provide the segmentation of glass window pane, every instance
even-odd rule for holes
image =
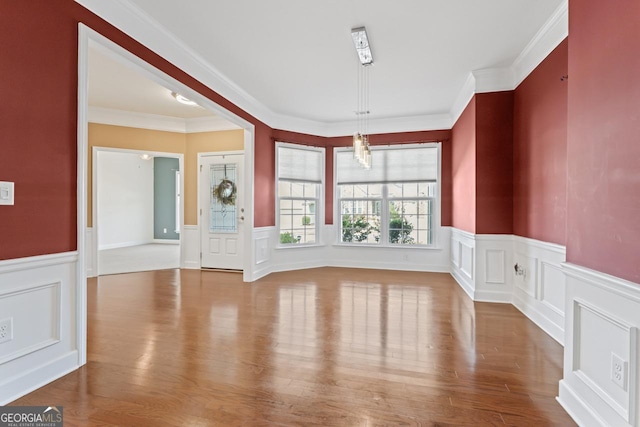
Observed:
[[[416,183],[404,183],[403,186],[403,197],[414,197],[412,198],[418,197],[418,184]]]
[[[339,189],[338,194],[340,198],[352,198],[353,196],[353,185],[339,185],[338,188]]]
[[[281,197],[290,197],[291,195],[291,187],[289,182],[283,181],[279,181],[278,184],[278,196]]]
[[[413,232],[417,225],[417,217],[416,213],[417,203],[416,201],[394,201],[389,203],[389,210],[390,214],[389,221],[389,243],[394,244],[415,244],[415,239]]]
[[[304,197],[304,183],[294,182],[289,184],[291,184],[291,197]]]
[[[236,199],[237,165],[231,163],[227,164],[216,164],[210,166],[210,185],[209,228],[210,232],[229,232],[233,233],[237,231],[237,210]]]
[[[341,220],[341,241],[351,243],[377,243],[379,240],[380,231],[379,233],[379,216],[363,214],[356,214],[354,215],[342,215]]]
[[[318,191],[319,185],[314,183],[305,183],[303,184],[304,190],[304,197],[307,198],[316,198],[318,195]]]

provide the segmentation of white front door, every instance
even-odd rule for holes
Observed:
[[[244,154],[226,154],[201,157],[200,174],[200,190],[201,222],[201,267],[208,268],[243,270],[243,264],[244,206],[242,178],[243,174]]]

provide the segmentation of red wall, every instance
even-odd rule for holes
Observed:
[[[568,60],[569,71],[568,104],[568,148],[567,257],[568,261],[635,282],[640,283],[640,37],[640,1],[603,2],[582,0],[571,0],[569,4],[569,22],[570,38]]]
[[[451,168],[452,188],[452,226],[471,233],[476,233],[476,96],[474,96],[456,122],[452,130]]]
[[[76,248],[76,130],[77,44],[75,23],[71,17],[73,2],[10,2],[0,2],[0,83],[4,100],[0,105],[0,127],[2,138],[0,145],[0,180],[15,181],[15,206],[0,206],[0,259],[70,251]]]
[[[76,239],[77,75],[77,23],[82,22],[126,49],[231,111],[256,125],[256,155],[272,161],[271,129],[202,84],[71,0],[32,0],[22,1],[0,2],[0,83],[5,100],[12,101],[2,103],[0,114],[0,128],[2,132],[0,163],[0,179],[16,182],[15,206],[0,206],[0,260],[76,250]],[[272,225],[274,221],[273,209],[262,209],[267,198],[273,207],[273,189],[264,185],[262,170],[257,172],[258,182],[256,194],[256,225]]]
[[[514,108],[513,206],[514,234],[521,236],[562,245],[566,245],[566,212],[567,196],[566,192],[567,156],[567,109],[568,81],[560,79],[568,73],[568,40],[566,39],[515,89]]]
[[[475,95],[476,101],[476,234],[513,234],[513,216],[512,212],[513,198],[513,90],[502,92],[483,93]]]

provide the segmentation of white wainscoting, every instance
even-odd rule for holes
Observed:
[[[454,228],[451,233],[451,273],[462,288],[474,301],[511,303],[562,345],[564,341],[565,279],[560,266],[565,260],[565,248],[559,245],[511,235],[477,235]],[[517,262],[523,274],[517,276],[514,267]]]
[[[451,245],[450,249],[451,265],[450,270],[452,275],[465,292],[474,300],[476,288],[475,281],[475,258],[476,246],[475,235],[459,229],[451,228]]]
[[[278,247],[279,235],[276,227],[264,227],[254,228],[253,236],[255,253],[254,258],[255,262],[252,280],[256,280],[271,273],[276,272],[329,266],[331,267],[368,268],[415,271],[449,272],[450,232],[450,227],[442,227],[437,235],[438,249],[414,248],[394,248],[336,245],[336,228],[332,225],[324,225],[320,231],[321,236],[320,245],[310,246]]]
[[[271,264],[274,241],[277,236],[275,232],[275,227],[271,226],[269,227],[258,227],[254,228],[253,233],[254,263],[251,280],[254,281],[271,273]]]
[[[566,250],[563,246],[517,236],[513,236],[514,246],[513,262],[509,265],[514,284],[513,291],[513,304],[528,317],[558,342],[564,345],[565,305],[565,276],[561,269],[561,264],[566,260]],[[521,274],[516,275],[513,266],[516,262],[521,269]]]
[[[97,245],[95,245],[95,240],[94,228],[88,227],[85,234],[85,263],[86,273],[88,278],[98,276],[97,265],[96,261],[97,259]]]
[[[326,240],[332,243],[327,252],[327,265],[335,267],[362,268],[393,270],[438,272],[449,273],[451,232],[451,227],[441,227],[437,233],[436,248],[404,247],[371,247],[333,244],[337,239],[337,229],[330,224],[326,229]]]
[[[562,264],[562,270],[566,276],[566,301],[564,377],[560,384],[559,401],[565,409],[581,426],[640,426],[639,412],[640,382],[638,368],[640,313],[640,285],[572,264]],[[625,372],[621,373],[623,382],[622,387],[613,382],[612,357],[615,353],[622,360]]]
[[[476,249],[475,253],[476,264],[475,268],[476,274],[476,279],[475,300],[488,302],[511,303],[513,292],[513,235],[476,235]]]
[[[4,405],[66,374],[79,366],[79,360],[76,339],[76,266],[78,259],[77,251],[65,253],[0,261],[0,320],[12,319],[12,340],[0,344],[0,405]]]
[[[182,256],[181,265],[183,269],[201,269],[201,261],[200,254],[201,250],[200,245],[200,233],[199,226],[195,225],[184,225],[184,233],[182,237],[182,243],[183,247],[181,249]]]

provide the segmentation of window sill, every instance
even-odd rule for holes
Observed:
[[[280,250],[294,249],[301,248],[315,248],[324,247],[327,245],[319,243],[314,243],[316,244],[302,244],[282,245],[278,245],[273,249]]]
[[[331,246],[339,247],[362,248],[367,248],[390,249],[394,250],[401,249],[415,250],[436,251],[440,251],[444,249],[442,247],[434,246],[408,245],[389,245],[367,244],[339,243],[335,243]]]

